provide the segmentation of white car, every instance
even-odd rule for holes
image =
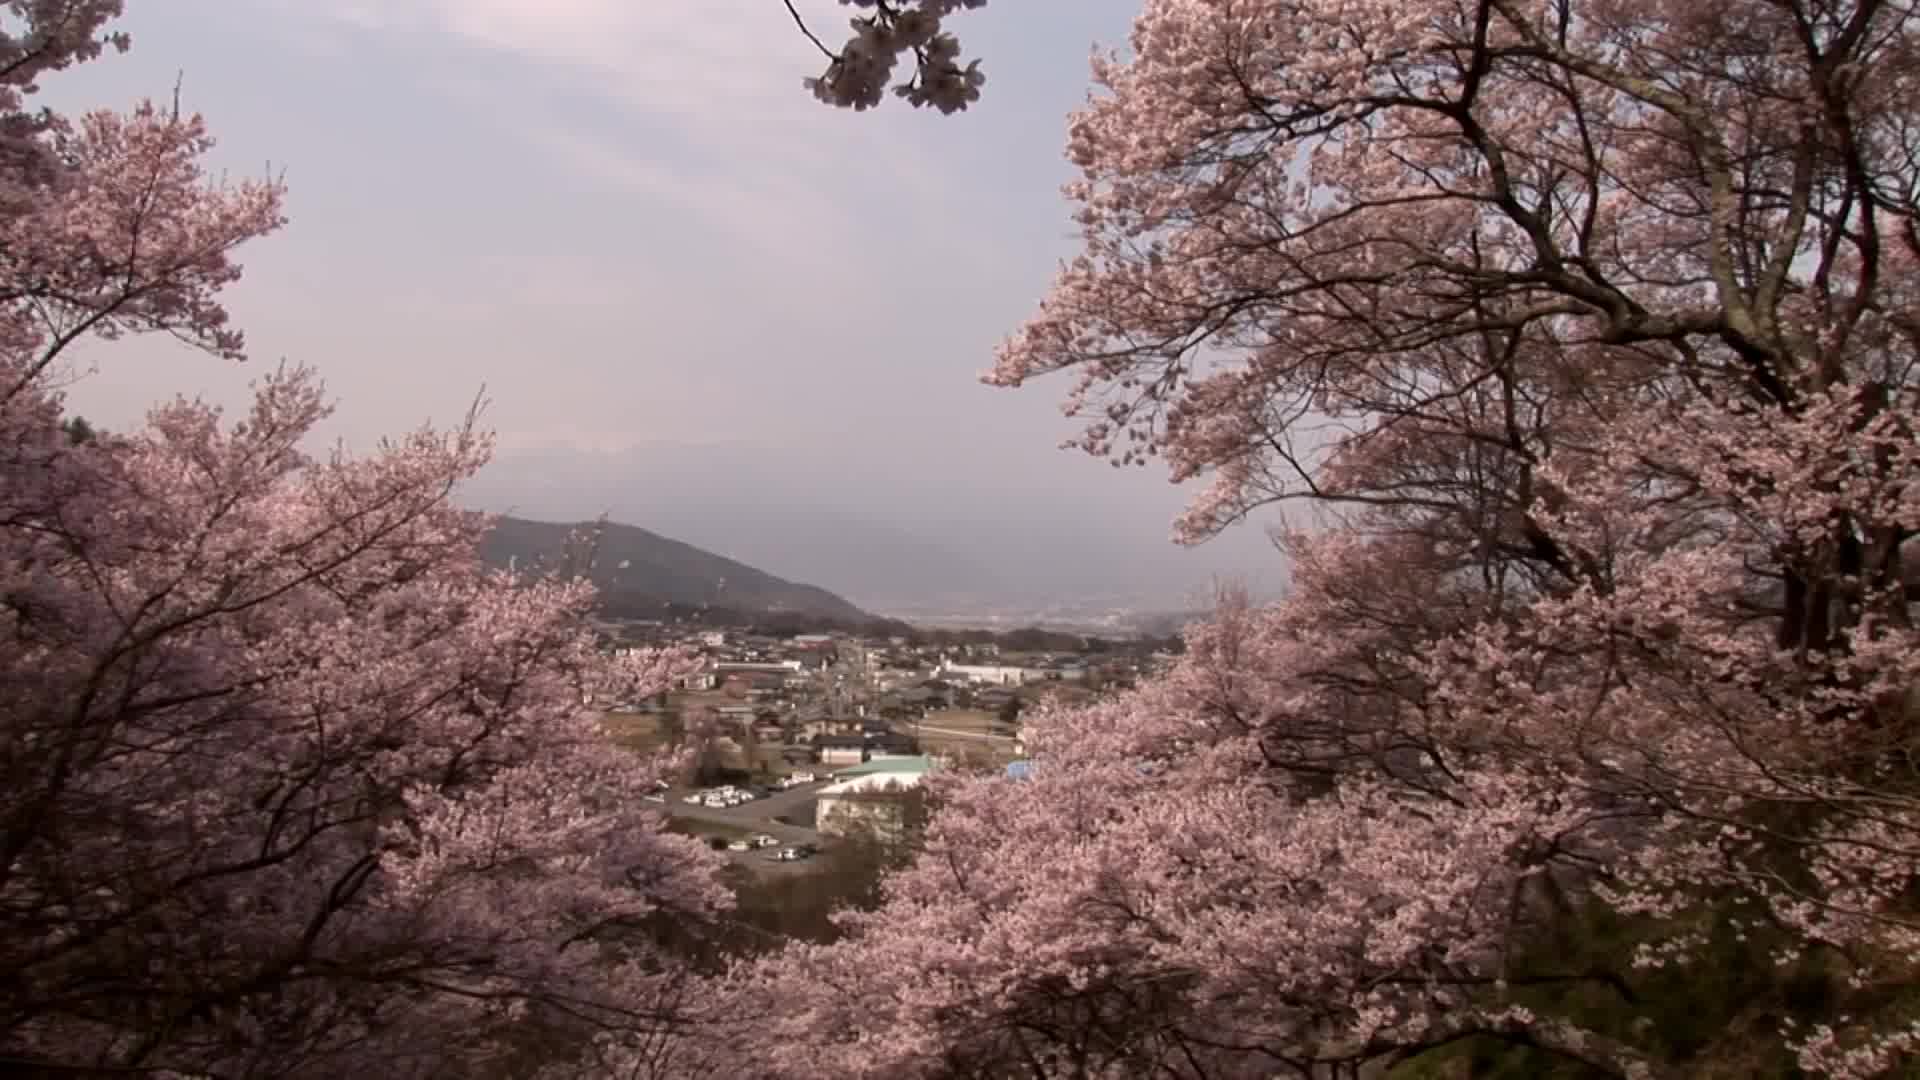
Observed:
[[[749,838],[749,843],[756,848],[764,848],[778,845],[779,841],[774,837],[764,834],[757,834]]]
[[[751,845],[745,840],[733,840],[728,845],[729,851],[742,852],[750,850]]]
[[[684,797],[684,802],[691,804],[698,804],[703,803],[705,796],[697,792]]]

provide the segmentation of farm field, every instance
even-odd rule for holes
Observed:
[[[945,709],[929,711],[921,722],[923,727],[935,728],[980,735],[989,735],[997,720],[995,712],[979,709]]]
[[[925,753],[947,755],[965,761],[1005,762],[1018,758],[1013,737],[994,733],[998,720],[996,713],[974,709],[933,710],[920,722],[899,725],[898,730],[915,735]]]
[[[615,744],[625,749],[644,754],[667,748],[672,739],[660,714],[624,713],[609,712],[602,715],[602,728]]]

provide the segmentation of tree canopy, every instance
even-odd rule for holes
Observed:
[[[1085,451],[1204,484],[1178,526],[1195,543],[1260,509],[1290,509],[1291,594],[1275,605],[1226,604],[1170,675],[1097,706],[1027,716],[1030,777],[943,780],[925,854],[840,943],[782,957],[786,1075],[1346,1076],[1391,1067],[1411,1076],[1454,1053],[1529,1075],[1886,1075],[1915,1050],[1913,880],[1920,847],[1912,596],[1920,229],[1914,11],[1877,0],[1678,3],[1671,0],[1146,0],[1126,51],[1095,60],[1096,95],[1068,124],[1080,245],[1031,319],[1005,342],[990,381],[1009,387],[1064,372]]]
[[[240,273],[233,249],[283,224],[280,182],[214,183],[199,164],[212,144],[202,119],[168,104],[72,117],[25,104],[41,79],[129,42],[109,31],[118,0],[12,3],[0,25],[0,563],[0,1060],[30,1074],[323,1077],[465,1075],[575,1060],[597,1037],[646,1035],[686,1021],[685,972],[637,929],[667,911],[694,922],[725,906],[713,859],[690,840],[666,835],[642,797],[666,762],[635,759],[607,743],[589,703],[652,694],[686,666],[676,652],[604,659],[583,623],[592,592],[570,580],[518,581],[484,571],[473,550],[486,520],[451,505],[450,488],[485,462],[491,441],[473,426],[415,432],[366,457],[311,457],[300,445],[328,410],[312,371],[285,367],[257,381],[251,409],[233,422],[199,401],[161,403],[141,426],[105,437],[64,412],[49,375],[77,340],[162,332],[227,360],[245,352],[219,298]]]

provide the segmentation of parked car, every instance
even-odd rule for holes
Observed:
[[[644,796],[645,801],[656,803],[662,803],[666,802],[664,794],[655,793]]]
[[[746,840],[734,840],[728,844],[729,851],[742,852],[750,850],[751,846]]]
[[[757,834],[749,838],[749,842],[756,848],[764,848],[776,846],[779,842],[776,838],[765,834]]]

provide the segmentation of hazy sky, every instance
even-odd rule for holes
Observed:
[[[1004,600],[1081,590],[1174,600],[1221,574],[1277,586],[1280,567],[1257,525],[1190,552],[1167,543],[1169,520],[1185,496],[1157,470],[1121,471],[1054,446],[1073,429],[1058,414],[1064,379],[1006,392],[977,385],[997,341],[1030,311],[1072,240],[1065,201],[1064,115],[1085,98],[1089,47],[1123,43],[1133,5],[1117,0],[1001,1],[953,23],[990,75],[984,101],[956,118],[889,104],[861,116],[815,104],[798,84],[820,66],[777,0],[129,0],[134,51],[49,80],[52,103],[125,105],[181,84],[184,104],[207,114],[220,142],[215,161],[234,174],[285,170],[291,226],[242,252],[248,275],[230,299],[258,367],[284,357],[318,366],[341,405],[329,434],[365,446],[380,434],[455,419],[484,383],[504,460],[471,494],[488,507],[576,517],[604,512],[884,606],[915,602],[898,566],[884,589],[819,550],[840,523],[923,544],[904,566],[937,549],[995,569],[992,585],[933,563],[917,566],[933,597],[944,573]],[[97,371],[73,388],[75,408],[109,426],[129,424],[154,399],[179,391],[237,404],[252,372],[154,341],[90,350]],[[829,42],[839,42],[850,10],[828,0],[797,4]],[[778,524],[817,510],[821,519],[784,541]],[[741,509],[780,505],[775,523]]]

